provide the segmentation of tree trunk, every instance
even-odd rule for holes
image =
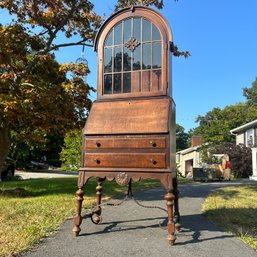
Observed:
[[[0,182],[1,180],[1,173],[3,169],[5,159],[7,156],[9,152],[11,143],[10,136],[10,130],[8,125],[4,124],[2,125],[4,126],[0,126]]]

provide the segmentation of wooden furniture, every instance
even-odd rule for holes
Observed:
[[[165,197],[167,206],[168,218],[167,230],[169,243],[173,246],[175,239],[175,222],[179,228],[178,194],[175,161],[175,105],[171,96],[170,47],[172,40],[171,32],[165,18],[158,12],[147,7],[138,6],[126,8],[112,15],[101,27],[95,39],[95,50],[98,54],[98,91],[97,99],[93,104],[83,132],[84,136],[83,140],[82,163],[79,172],[76,215],[74,219],[74,236],[79,235],[82,218],[81,209],[83,198],[83,188],[90,177],[98,177],[97,194],[97,205],[101,204],[101,195],[104,180],[110,181],[114,180],[121,185],[125,185],[132,181],[151,178],[160,180],[167,191]],[[94,211],[94,223],[100,222],[101,206]]]

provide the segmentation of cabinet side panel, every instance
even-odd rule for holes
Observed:
[[[171,101],[169,122],[170,128],[170,164],[170,168],[172,173],[176,173],[176,115],[176,108],[175,104],[172,99]]]

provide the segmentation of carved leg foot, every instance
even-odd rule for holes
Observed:
[[[98,206],[91,219],[94,224],[100,224],[102,219],[101,218],[101,212],[102,210],[100,206],[98,205],[101,205],[102,193],[103,188],[102,184],[104,180],[104,179],[99,178],[97,184],[98,184],[96,188],[96,202],[97,206]]]
[[[73,233],[75,237],[77,237],[81,231],[80,226],[82,222],[81,212],[83,199],[84,192],[83,192],[82,188],[79,188],[76,193],[77,198],[76,213],[74,219],[74,224]]]
[[[173,220],[173,210],[174,200],[175,196],[170,192],[169,192],[165,195],[164,199],[165,197],[168,213],[168,220],[167,227],[168,235],[167,240],[168,238],[168,243],[171,245],[173,245],[176,239],[175,234],[174,236],[175,230],[175,224]]]
[[[175,197],[174,202],[174,215],[175,229],[177,232],[180,231],[181,227],[180,222],[179,203],[179,190],[177,188],[177,179],[176,177],[173,181],[173,188],[174,188],[173,192]]]

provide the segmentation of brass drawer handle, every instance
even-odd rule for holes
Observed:
[[[96,159],[94,159],[94,161],[96,164],[100,164],[101,163],[100,160]]]
[[[151,146],[156,147],[157,145],[155,142],[151,141],[150,140],[150,145],[153,145]]]
[[[157,163],[157,161],[153,159],[150,159],[150,162],[154,165],[158,164]]]
[[[98,147],[102,146],[101,145],[101,143],[97,142],[94,144]]]

